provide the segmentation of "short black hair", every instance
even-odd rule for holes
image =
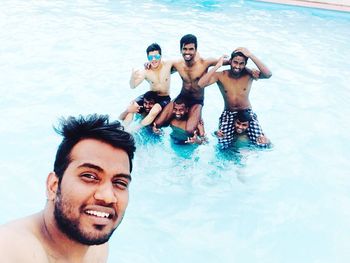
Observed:
[[[73,148],[77,143],[84,139],[95,139],[106,143],[116,148],[122,149],[128,154],[130,167],[130,173],[132,170],[132,160],[136,149],[133,136],[124,130],[124,128],[119,121],[109,122],[109,115],[104,115],[92,114],[85,117],[81,115],[75,117],[61,118],[58,126],[53,128],[58,134],[63,136],[63,139],[58,148],[54,164],[54,171],[61,182],[64,173],[71,161],[71,157],[70,155]]]
[[[143,96],[143,98],[149,101],[152,100],[156,102],[157,96],[157,92],[153,91],[150,91],[146,92]]]
[[[185,100],[187,99],[181,97],[177,97],[174,101],[175,104],[184,104],[187,109],[189,106],[188,100]]]
[[[247,57],[241,52],[237,52],[233,51],[231,54],[231,56],[230,60],[232,60],[234,57],[239,56],[243,57],[245,59],[245,63],[247,63],[248,59],[248,57]]]
[[[187,44],[195,44],[195,49],[197,49],[197,40],[196,36],[195,36],[191,34],[186,34],[188,35],[185,35],[181,38],[180,43],[180,50],[182,50],[182,47]]]
[[[154,51],[158,51],[160,55],[162,54],[161,47],[160,48],[159,44],[155,43],[153,43],[147,47],[146,51],[147,55],[151,52]]]
[[[252,120],[252,118],[251,111],[249,110],[241,110],[237,111],[236,119],[240,121],[241,122],[245,122],[249,121],[248,122]]]

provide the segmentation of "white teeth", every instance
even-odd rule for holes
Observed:
[[[91,210],[87,210],[86,213],[92,215],[99,217],[106,218],[108,218],[110,214],[108,213],[96,211]]]

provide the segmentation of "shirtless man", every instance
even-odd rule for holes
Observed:
[[[238,110],[234,122],[234,129],[228,132],[228,136],[233,136],[233,140],[235,147],[239,147],[247,145],[248,147],[252,143],[249,138],[247,133],[250,123],[253,119],[250,111],[248,110]],[[263,135],[258,137],[258,142],[261,144],[266,144],[266,145],[270,144],[270,143],[269,139],[265,136]],[[221,130],[217,130],[216,134],[218,138],[222,138],[226,136]],[[253,145],[255,144],[253,141]]]
[[[137,70],[132,69],[132,72],[130,80],[130,88],[134,89],[139,85],[145,80],[150,84],[150,90],[157,92],[157,96],[156,103],[144,119],[140,122],[141,126],[146,126],[152,123],[161,110],[170,102],[169,90],[170,88],[170,77],[172,70],[173,62],[169,61],[165,61],[161,59],[162,53],[161,48],[156,42],[147,47],[146,51],[148,60],[149,61],[147,69],[143,69]],[[131,103],[136,107],[143,106],[144,95],[141,95],[134,101]],[[132,121],[133,117],[133,113],[131,111],[130,114],[125,115],[123,119],[125,125],[127,125]]]
[[[270,70],[254,55],[245,48],[238,48],[232,52],[230,60],[230,69],[219,72],[216,71],[223,65],[225,55],[221,57],[216,65],[206,74],[199,80],[198,85],[203,88],[216,82],[221,92],[225,106],[224,110],[219,120],[219,131],[223,132],[225,136],[219,139],[219,145],[223,148],[227,148],[232,142],[234,138],[234,122],[238,110],[248,110],[252,116],[247,133],[250,140],[257,146],[264,147],[268,147],[270,143],[262,143],[261,139],[264,134],[258,122],[256,114],[252,111],[249,99],[249,95],[252,83],[254,79],[251,73],[246,70],[246,65],[249,58],[254,62],[260,71],[259,79],[269,78],[273,75]]]
[[[202,119],[198,124],[193,134],[189,134],[185,129],[188,121],[188,115],[189,109],[188,102],[179,97],[174,100],[174,105],[172,114],[172,118],[169,125],[172,129],[172,133],[170,135],[173,140],[175,144],[201,144],[207,142],[205,135],[204,125]]]
[[[14,263],[57,263],[98,263],[107,262],[108,252],[108,241],[113,232],[122,221],[128,202],[128,187],[131,181],[132,161],[135,149],[133,137],[129,133],[125,132],[119,122],[110,122],[107,115],[91,115],[85,118],[81,116],[77,118],[71,117],[61,122],[61,128],[55,130],[64,137],[58,148],[54,165],[54,171],[49,173],[46,182],[47,201],[44,210],[31,216],[8,223],[0,227],[0,248],[1,262]]]
[[[127,125],[126,130],[130,132],[138,130],[144,126],[142,125],[141,124],[142,120],[147,117],[150,112],[156,103],[156,102],[158,98],[157,92],[153,91],[147,91],[143,96],[143,105],[141,106],[138,104],[133,102],[129,105],[125,111],[120,114],[119,119],[124,120],[127,115],[129,119],[131,115],[131,120],[136,119],[140,120],[138,123],[137,121],[135,125],[132,129],[131,127],[133,125]],[[141,117],[139,118],[134,118],[135,114],[139,116]]]
[[[204,101],[204,90],[199,87],[198,84],[199,79],[205,74],[210,66],[214,66],[219,60],[214,58],[208,59],[202,59],[197,51],[197,38],[193,35],[189,34],[182,37],[180,41],[180,48],[183,59],[173,62],[173,67],[180,75],[183,82],[181,91],[178,97],[185,99],[189,104],[188,122],[187,122],[185,130],[190,134],[194,134],[194,133],[201,118],[201,113]],[[156,119],[154,128],[155,130],[161,127],[168,125],[173,113],[174,102],[170,102]]]

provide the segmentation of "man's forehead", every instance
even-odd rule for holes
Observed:
[[[160,50],[152,50],[154,51],[150,51],[149,54],[160,54],[159,51]]]
[[[241,61],[245,62],[245,58],[243,56],[237,55],[234,57],[233,57],[232,61],[243,62]]]
[[[174,107],[179,108],[186,108],[186,105],[183,103],[180,104],[174,103]]]
[[[195,48],[195,44],[193,43],[186,43],[188,44],[183,44],[183,47],[181,48]]]
[[[249,124],[249,121],[241,121],[237,119],[236,122],[236,123],[241,124]]]

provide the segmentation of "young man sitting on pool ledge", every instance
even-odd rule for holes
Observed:
[[[0,248],[1,262],[12,263],[51,263],[55,262],[96,263],[107,262],[108,252],[108,241],[114,231],[122,221],[128,202],[129,193],[128,188],[131,181],[132,161],[135,149],[133,137],[129,133],[125,132],[119,122],[109,122],[108,115],[90,115],[92,116],[75,118],[71,117],[61,122],[61,129],[55,130],[64,137],[57,151],[54,166],[54,171],[49,173],[46,183],[47,201],[44,210],[31,216],[5,224],[0,227]]]

